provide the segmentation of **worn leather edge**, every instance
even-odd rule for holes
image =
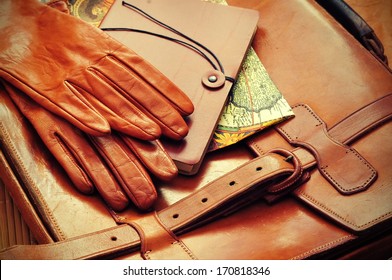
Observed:
[[[43,222],[41,218],[36,211],[29,197],[27,196],[18,180],[15,176],[4,155],[0,149],[0,171],[5,184],[6,188],[25,221],[31,232],[38,243],[50,243],[54,242],[54,241]]]

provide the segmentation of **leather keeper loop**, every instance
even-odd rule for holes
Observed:
[[[141,243],[141,254],[143,258],[149,260],[154,259],[158,260],[167,259],[196,259],[196,258],[183,242],[177,238],[171,230],[164,226],[155,212],[144,214],[144,216],[128,222],[139,234]]]
[[[276,184],[272,184],[272,186],[267,189],[268,193],[273,194],[277,194],[283,192],[298,181],[299,181],[303,173],[303,169],[301,165],[301,163],[296,155],[290,151],[289,151],[285,149],[274,149],[269,151],[269,153],[276,153],[281,155],[286,156],[286,161],[288,162],[292,162],[294,169],[293,173],[286,179],[281,182]]]
[[[288,121],[277,126],[277,130],[291,145],[300,146],[311,152],[316,159],[319,171],[337,190],[343,194],[352,194],[367,189],[376,178],[378,174],[373,167],[356,151],[352,148],[339,142],[331,137],[327,131],[326,124],[316,114],[310,107],[304,104],[300,104],[292,108],[296,116]],[[348,167],[351,172],[346,172]]]

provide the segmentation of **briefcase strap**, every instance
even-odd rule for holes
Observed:
[[[117,215],[116,221],[127,226],[128,235],[124,233],[123,227],[119,229],[114,228],[46,245],[21,245],[12,247],[0,253],[0,259],[35,259],[39,258],[46,259],[52,258],[56,259],[69,258],[75,259],[96,258],[102,258],[109,254],[118,253],[117,251],[142,249],[143,257],[150,259],[164,257],[161,251],[176,251],[175,255],[166,255],[170,258],[196,258],[172,232],[190,226],[192,222],[217,209],[225,203],[257,187],[265,188],[275,179],[282,178],[283,185],[286,178],[293,174],[298,177],[301,172],[298,166],[293,167],[292,163],[285,161],[286,156],[272,153],[254,159],[203,187],[201,190],[155,214],[149,214],[148,223],[145,217],[133,219]],[[163,244],[171,247],[170,240],[181,245],[172,250],[168,250]],[[155,222],[151,225],[151,215],[154,217]],[[181,249],[186,254],[180,254]],[[165,230],[168,234],[161,233]],[[153,233],[159,231],[158,235]]]
[[[199,190],[155,214],[148,214],[150,218],[153,217],[156,231],[158,222],[159,231],[165,230],[171,237],[161,233],[157,235],[151,234],[146,223],[116,214],[115,215],[116,222],[124,224],[113,228],[50,244],[40,245],[21,245],[12,247],[0,252],[0,259],[84,259],[101,258],[142,249],[143,257],[147,258],[162,257],[172,258],[181,255],[185,258],[196,258],[177,236],[190,229],[196,224],[204,223],[229,211],[234,211],[246,204],[265,196],[278,195],[303,181],[306,174],[305,170],[314,166],[318,162],[312,153],[301,147],[290,151],[279,149],[264,154],[240,166],[234,170],[208,184]],[[372,130],[379,125],[391,119],[392,115],[392,94],[389,94],[360,109],[329,129],[328,133],[343,143],[347,143]],[[166,248],[156,248],[163,244],[168,244],[170,240],[178,242],[180,246],[174,246],[176,252],[174,256],[169,254]],[[157,250],[158,254],[151,254],[151,250]],[[161,254],[160,250],[164,250],[167,254]],[[178,253],[181,249],[186,253]],[[142,231],[147,234],[139,235]],[[166,239],[161,243],[160,238]],[[138,229],[134,229],[135,225]]]
[[[388,59],[384,52],[384,47],[381,41],[378,37],[374,31],[360,15],[349,6],[345,1],[339,0],[316,0],[319,5],[320,5],[330,14],[352,35],[374,56],[385,65],[390,72],[391,70],[388,66]]]

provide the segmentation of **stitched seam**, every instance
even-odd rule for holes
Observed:
[[[170,244],[175,245],[181,246],[180,247],[192,260],[196,260],[197,259],[192,253],[183,243],[184,242],[178,241],[174,241],[174,242]],[[150,253],[154,250],[149,250],[144,253],[144,255],[145,259],[150,260],[151,260]]]
[[[263,150],[258,143],[259,142],[253,141],[249,141],[249,145],[253,148],[254,148],[254,150],[258,152],[260,156],[264,154],[264,151]]]
[[[380,221],[389,216],[392,214],[392,210],[376,218],[361,225],[353,223],[340,215],[336,212],[332,210],[331,209],[306,193],[302,191],[299,190],[298,193],[308,200],[310,202],[311,202],[325,210],[329,213],[348,224],[353,226],[358,229],[366,228],[367,226],[377,224],[379,220]]]
[[[352,192],[356,190],[362,189],[362,188],[367,186],[369,182],[370,182],[374,179],[376,175],[376,171],[373,168],[368,162],[363,159],[363,157],[358,154],[355,150],[351,149],[347,149],[347,151],[353,153],[371,172],[371,173],[367,180],[362,184],[358,186],[346,189],[341,186],[330,174],[326,168],[328,167],[319,167],[322,171],[341,191],[346,192]]]
[[[310,109],[307,105],[303,104],[299,104],[295,106],[294,105],[293,109],[298,107],[302,107],[304,108],[318,121],[319,125],[323,124],[324,122]],[[293,142],[295,139],[290,136],[286,131],[284,128],[284,124],[283,123],[282,127],[277,127],[277,129],[281,131],[289,140]],[[295,118],[294,119],[295,121]]]
[[[318,121],[319,125],[323,124],[324,122],[310,109],[307,105],[303,104],[299,104],[295,106],[294,105],[293,109],[298,107],[302,107],[304,108]],[[286,132],[284,128],[284,123],[281,127],[276,128],[281,131],[290,141],[294,141],[296,139],[294,139]],[[295,118],[294,119],[295,121]]]
[[[299,107],[303,107],[307,111],[317,120],[319,125],[320,125],[324,123],[308,106],[304,104],[299,104],[295,106],[294,105],[293,109]],[[282,131],[286,137],[291,141],[295,140],[281,127],[278,127],[278,129]],[[284,128],[284,123],[283,126]],[[295,121],[295,118],[294,119]]]
[[[12,142],[10,138],[11,138],[4,126],[2,122],[0,122],[0,128],[7,144],[7,146],[11,147],[12,154],[15,156],[18,162],[20,167],[23,171],[25,175],[25,176],[33,190],[35,194],[39,197],[41,205],[43,205],[43,208],[45,212],[48,216],[49,218],[52,222],[56,231],[60,236],[63,239],[65,239],[65,236],[63,232],[60,228],[58,223],[56,219],[51,212],[49,207],[43,197],[39,189],[31,178],[20,156]]]
[[[86,186],[87,185],[89,185],[90,181],[88,176],[85,175],[87,175],[84,171],[74,159],[74,158],[70,152],[64,147],[67,146],[63,144],[63,141],[56,141],[60,144],[59,145],[63,151],[68,157],[73,164],[79,171],[80,175],[84,178]],[[56,135],[56,139],[62,139]]]
[[[86,92],[88,92],[87,90],[75,83],[70,80],[64,80],[64,85],[73,95],[73,96],[77,97],[78,101],[79,101],[86,105],[89,109],[93,110],[97,113],[98,113],[94,107],[86,100],[83,99],[85,98],[83,95],[81,92],[79,92],[77,88],[81,88],[82,89]],[[61,107],[60,108],[65,111],[66,111],[67,115],[69,113],[68,111]],[[80,98],[80,96],[83,96],[84,98]],[[57,103],[56,105],[58,106]]]
[[[305,258],[313,255],[320,252],[325,251],[325,249],[329,249],[335,247],[332,245],[338,244],[342,244],[342,242],[346,240],[350,240],[353,235],[347,235],[336,240],[329,242],[325,244],[312,249],[303,253],[292,258],[290,259],[294,260],[303,259]]]
[[[324,121],[316,114],[315,113],[315,112],[310,109],[310,107],[304,104],[300,104],[293,107],[294,108],[298,107],[302,107],[304,108],[318,121],[320,125],[324,123]]]
[[[372,166],[359,154],[353,149],[348,147],[347,151],[353,153],[371,172],[370,176],[366,180],[363,184],[350,188],[347,189],[343,188],[339,182],[334,179],[332,175],[328,172],[327,167],[319,167],[321,172],[326,175],[331,182],[340,190],[345,193],[348,192],[353,192],[357,190],[359,190],[367,186],[375,177],[377,173],[376,172]],[[298,107],[302,107],[308,111],[319,123],[319,124],[323,124],[324,123],[307,105],[303,104],[300,104],[293,107],[294,108]],[[277,128],[291,141],[293,142],[295,140],[281,127]],[[331,138],[331,140],[335,141],[335,139]],[[306,144],[310,145],[310,143]],[[327,136],[329,137],[328,133]],[[314,150],[317,151],[317,149]]]
[[[186,247],[182,241],[176,241],[171,244],[173,245],[177,245],[181,247],[183,251],[185,251],[189,257],[193,260],[196,260],[197,259],[189,249],[189,248]]]

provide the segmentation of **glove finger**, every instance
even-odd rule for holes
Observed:
[[[87,194],[92,194],[95,188],[99,190],[102,197],[112,208],[118,211],[122,210],[128,205],[129,201],[114,177],[109,171],[89,142],[79,131],[66,122],[42,108],[22,93],[15,90],[8,86],[7,91],[14,102],[21,111],[24,116],[31,122],[38,134],[53,156],[55,157],[77,189],[82,193]]]
[[[166,78],[161,73],[157,74],[157,70],[135,55],[132,60],[129,59],[130,66],[126,65],[117,58],[109,56],[101,60],[94,66],[106,77],[107,81],[116,81],[114,86],[123,92],[124,96],[129,100],[149,117],[159,124],[164,135],[170,138],[178,140],[184,138],[188,133],[189,129],[181,114],[182,113],[187,114],[193,112],[193,105],[187,96],[178,88]],[[185,100],[183,103],[188,104],[186,107],[187,112],[183,112],[179,104],[172,102],[165,97],[170,90],[170,95],[181,97]],[[134,72],[134,66],[140,72]],[[146,68],[142,71],[142,67]],[[116,76],[113,76],[114,71]]]
[[[18,95],[7,86],[7,91],[10,97],[22,113],[32,124],[46,146],[64,169],[75,186],[79,191],[85,194],[89,194],[93,193],[94,189],[92,182],[82,168],[78,165],[76,160],[72,157],[72,153],[68,153],[65,146],[61,144],[61,139],[58,139],[53,132],[53,127],[54,123],[50,122],[49,113],[39,109],[39,107],[35,104]],[[75,131],[69,131],[64,127],[66,133],[71,135]]]
[[[129,203],[129,200],[114,176],[86,138],[80,135],[80,137],[74,137],[69,131],[65,130],[61,127],[62,130],[56,133],[55,145],[58,146],[58,150],[64,154],[68,154],[68,156],[59,155],[61,159],[67,161],[68,165],[74,165],[81,170],[81,173],[85,173],[92,182],[94,187],[98,192],[104,201],[113,209],[117,211],[123,211]],[[81,181],[82,179],[79,175],[75,180]],[[70,174],[71,170],[66,174]],[[71,176],[74,177],[73,173]]]
[[[167,181],[171,180],[178,175],[178,170],[175,164],[158,140],[152,141],[142,141],[129,137],[123,136],[122,138],[125,143],[130,148],[149,171],[159,179],[162,180]]]
[[[156,68],[148,62],[133,52],[129,51],[126,46],[120,45],[115,54],[117,60],[127,67],[127,71],[141,77],[163,97],[167,100],[167,102],[179,112],[183,116],[187,116],[193,113],[194,109],[193,103],[186,94],[169,79]]]
[[[81,25],[81,21],[36,1],[19,1],[1,0],[1,15],[0,34],[0,76],[9,83],[14,85],[43,107],[67,120],[85,132],[94,135],[102,135],[110,133],[110,127],[106,120],[81,96],[74,93],[72,88],[68,88],[66,81],[67,76],[81,67],[86,55],[80,47],[83,37],[78,34],[84,31],[84,26],[92,27],[87,24]],[[72,27],[78,22],[77,28]]]
[[[128,135],[145,140],[153,140],[159,138],[161,134],[161,130],[158,124],[147,116],[130,102],[113,87],[109,85],[110,81],[104,81],[102,77],[97,73],[92,73],[95,71],[91,69],[81,76],[76,78],[72,83],[74,83],[80,93],[84,95],[90,104],[92,104],[105,118],[109,123],[111,128]],[[94,84],[94,87],[89,86]]]
[[[35,90],[34,86],[30,86],[28,84],[34,85],[33,81],[26,82],[22,82],[6,73],[2,73],[0,68],[0,75],[5,79],[6,83],[13,85],[33,99],[33,100],[46,109],[59,116],[65,119],[81,130],[92,135],[104,135],[110,133],[110,127],[106,119],[98,112],[95,109],[86,99],[75,91],[71,85],[68,89],[67,83],[65,83],[55,89],[49,88],[44,89],[42,83],[40,92]],[[52,93],[56,91],[56,95]]]
[[[99,151],[114,174],[128,196],[138,209],[146,210],[150,208],[155,202],[157,198],[157,194],[152,181],[148,174],[137,158],[124,144],[119,137],[112,135],[100,137],[90,137],[95,146]]]

